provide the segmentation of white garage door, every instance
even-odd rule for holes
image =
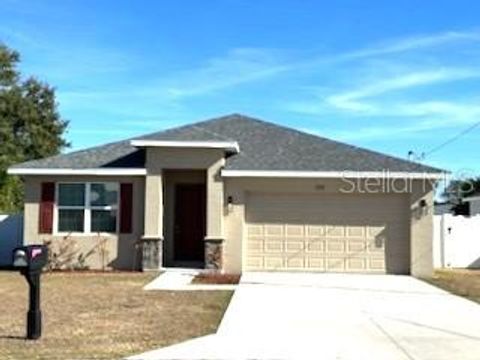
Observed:
[[[252,193],[248,195],[246,213],[246,257],[244,265],[247,270],[296,270],[307,271],[409,273],[409,229],[407,196],[403,195],[367,194],[356,195],[352,194],[335,194],[327,195],[307,194],[303,195],[293,194],[268,194]]]

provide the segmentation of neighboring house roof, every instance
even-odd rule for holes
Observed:
[[[292,129],[238,114],[234,114],[151,134],[70,153],[14,165],[10,169],[50,169],[143,168],[145,160],[144,149],[131,146],[131,140],[171,141],[180,142],[233,142],[238,143],[240,150],[238,154],[233,154],[227,158],[225,170],[269,171],[328,172],[356,171],[361,172],[377,172],[388,171],[392,172],[443,173],[443,170],[401,159]]]
[[[462,201],[467,202],[476,201],[480,200],[480,192],[475,192],[464,198],[463,197]]]
[[[452,211],[453,205],[453,204],[446,202],[444,203],[435,203],[434,206],[434,215],[453,214],[453,209]]]

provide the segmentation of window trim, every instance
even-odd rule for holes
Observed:
[[[119,204],[120,200],[120,183],[117,181],[61,181],[55,183],[55,195],[53,221],[53,235],[64,236],[70,235],[77,236],[94,236],[98,235],[103,236],[119,235],[120,221],[120,208]],[[91,184],[106,184],[108,183],[113,183],[117,185],[117,194],[116,205],[99,206],[90,204]],[[59,231],[58,224],[59,210],[84,210],[84,225],[83,232],[73,231]],[[83,206],[64,205],[59,205],[59,187],[64,184],[81,184],[85,185],[84,204]],[[99,232],[91,231],[91,214],[92,210],[116,211],[116,216],[115,231],[111,232]]]

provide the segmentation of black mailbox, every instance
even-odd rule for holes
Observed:
[[[27,339],[38,339],[41,335],[41,321],[40,298],[40,277],[43,267],[47,264],[48,258],[48,248],[44,245],[31,245],[27,246],[19,247],[13,250],[13,267],[19,270],[25,277],[29,285],[29,309],[27,315]]]
[[[19,270],[32,272],[39,271],[47,264],[48,256],[48,248],[44,245],[28,245],[30,246],[25,246],[14,249],[13,254],[13,267],[18,268]]]

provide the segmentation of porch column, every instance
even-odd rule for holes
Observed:
[[[205,268],[215,270],[221,271],[223,267],[223,252],[224,232],[223,218],[224,188],[223,180],[220,175],[221,169],[225,163],[225,159],[221,158],[207,169],[207,179],[206,183],[207,197],[207,224],[205,242]]]
[[[142,238],[143,248],[142,255],[142,266],[143,270],[156,270],[162,267],[163,237],[163,188],[162,171],[159,170],[154,173],[147,174],[145,181],[145,190],[144,235]]]

